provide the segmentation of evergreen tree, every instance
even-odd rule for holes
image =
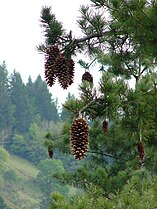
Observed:
[[[37,114],[37,108],[34,94],[35,94],[34,84],[31,77],[29,75],[28,82],[26,84],[26,91],[28,96],[29,102],[31,109],[32,118],[31,122],[35,122],[33,121],[37,119],[35,118],[39,116],[35,114]]]
[[[9,87],[8,72],[6,68],[6,66],[4,62],[1,66],[0,64],[0,108],[0,130],[6,129],[7,128],[11,128],[13,123],[13,114],[14,108],[12,104],[11,104],[9,92]]]
[[[62,107],[61,113],[60,117],[61,121],[65,121],[68,120],[68,119],[70,115],[68,111],[64,106],[65,105],[66,105],[66,101],[67,103],[70,99],[71,100],[75,99],[75,96],[69,92],[66,98],[65,104],[63,104]]]
[[[12,128],[14,121],[13,112],[14,114],[14,104],[13,106],[10,99],[9,88],[8,71],[7,72],[6,66],[4,61],[2,65],[0,65],[0,108],[1,106],[0,111],[0,145],[6,147],[8,144],[9,136],[11,133]]]
[[[36,114],[40,114],[39,115],[41,118],[41,120],[56,121],[60,120],[59,119],[59,117],[57,107],[57,102],[52,98],[52,94],[50,93],[48,88],[47,87],[46,83],[43,81],[42,80],[41,76],[39,75],[35,81],[33,86],[34,92],[35,103],[37,107],[37,111]]]
[[[27,94],[25,85],[22,80],[20,73],[19,73],[14,70],[13,74],[11,75],[11,79],[10,84],[11,82],[10,92],[10,96],[12,104],[15,106],[15,110],[14,115],[15,120],[14,127],[13,126],[14,131],[21,132],[21,133],[27,131],[31,121],[30,114],[31,116],[31,107],[29,101],[28,95]]]
[[[45,30],[45,44],[38,47],[40,51],[44,52],[47,59],[45,70],[47,80],[52,84],[57,76],[61,81],[67,82],[65,76],[73,78],[73,74],[67,70],[67,64],[61,60],[57,69],[58,59],[52,60],[56,52],[53,47],[57,46],[59,51],[57,55],[63,53],[64,59],[68,59],[74,56],[79,52],[84,53],[88,53],[90,58],[98,61],[101,66],[102,75],[97,90],[88,82],[83,82],[80,86],[80,97],[73,100],[68,100],[64,106],[71,111],[74,119],[74,124],[69,119],[64,126],[62,135],[60,141],[52,138],[52,145],[61,151],[66,153],[71,144],[71,153],[79,156],[83,151],[87,156],[87,162],[75,172],[66,173],[62,176],[56,176],[62,181],[82,188],[87,192],[81,197],[77,197],[68,203],[61,194],[55,193],[52,196],[52,201],[51,208],[60,208],[64,206],[67,208],[106,208],[152,208],[156,207],[156,199],[154,198],[155,187],[151,187],[156,178],[157,167],[154,162],[157,155],[156,148],[157,134],[156,136],[157,118],[157,83],[156,60],[157,50],[156,46],[157,42],[156,36],[157,26],[157,1],[130,1],[118,0],[114,1],[98,0],[91,0],[92,6],[81,6],[80,10],[81,14],[77,21],[84,35],[81,39],[74,37],[72,32],[66,33],[62,24],[56,20],[55,15],[51,13],[51,8],[43,7],[41,13],[41,21]],[[136,82],[135,89],[130,89],[128,80],[133,77]],[[80,149],[80,143],[84,144],[88,142],[86,139],[89,133],[89,146],[84,149]],[[77,121],[78,117],[87,121],[89,125],[89,130],[85,129],[86,127],[83,122]],[[144,205],[138,198],[142,193],[142,199],[148,203]]]

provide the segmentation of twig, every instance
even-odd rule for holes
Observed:
[[[105,153],[93,151],[86,151],[90,153],[103,155],[117,160],[121,160],[128,161],[128,159],[126,159],[118,157]]]
[[[106,32],[99,33],[88,35],[84,37],[76,39],[74,39],[73,43],[74,41],[74,45],[78,45],[76,44],[89,40],[94,38],[98,38],[103,36],[112,35],[112,32],[110,31],[104,31]]]
[[[79,114],[80,116],[82,112],[94,102],[95,102],[95,100],[91,100],[88,104],[87,102],[87,106],[86,104],[80,111],[79,109]]]

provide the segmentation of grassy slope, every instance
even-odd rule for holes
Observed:
[[[9,181],[5,179],[5,183],[4,183],[3,187],[0,188],[0,193],[5,199],[9,204],[11,208],[15,209],[22,208],[32,209],[33,207],[37,209],[39,208],[40,198],[41,200],[42,193],[39,189],[34,180],[38,173],[38,169],[32,165],[32,164],[27,161],[22,159],[15,156],[10,155],[8,162],[4,165],[8,168],[13,169],[16,173],[17,177],[17,181],[15,182]]]
[[[38,173],[38,169],[33,165],[29,162],[25,160],[15,156],[12,155],[11,154],[7,163],[10,168],[13,168],[20,173],[18,174],[21,175],[25,174],[25,176],[32,177],[30,178],[36,177]]]

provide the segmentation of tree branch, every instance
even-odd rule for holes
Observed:
[[[76,39],[73,40],[75,41],[73,41],[76,46],[77,44],[91,39],[96,38],[97,38],[101,37],[106,36],[114,34],[110,31],[104,31],[106,32],[99,33],[88,35],[84,37]]]
[[[86,151],[90,153],[103,155],[108,157],[111,158],[118,160],[128,161],[128,159],[126,159],[118,157],[105,153],[93,151]]]

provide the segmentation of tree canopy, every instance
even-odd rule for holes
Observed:
[[[68,152],[71,148],[71,152],[75,157],[80,155],[82,156],[77,158],[88,162],[74,172],[66,173],[62,176],[57,176],[61,181],[68,182],[84,189],[85,194],[72,200],[68,201],[59,193],[54,193],[52,196],[51,208],[59,208],[64,205],[67,208],[136,208],[151,208],[156,207],[156,201],[154,196],[156,181],[156,167],[155,163],[157,135],[157,80],[156,61],[157,49],[156,45],[157,21],[157,1],[131,0],[132,1],[119,0],[110,1],[103,0],[91,0],[91,4],[80,6],[80,17],[78,17],[77,23],[82,31],[82,38],[73,35],[73,31],[67,32],[61,22],[57,21],[56,17],[51,11],[51,7],[43,7],[41,11],[41,25],[44,31],[45,42],[38,46],[38,50],[43,52],[45,56],[45,77],[48,85],[53,86],[56,77],[60,83],[65,83],[60,87],[67,88],[73,81],[73,68],[68,62],[80,53],[88,54],[91,62],[96,61],[100,65],[101,77],[97,89],[93,86],[91,77],[86,78],[84,82],[85,75],[80,86],[80,97],[70,99],[65,102],[64,107],[70,112],[71,116],[63,128],[63,134],[59,141],[52,136],[52,147],[58,149],[63,152]],[[79,62],[88,72],[90,66],[83,60]],[[129,79],[135,79],[135,88],[129,87]],[[89,133],[82,121],[82,118],[88,122],[89,128]],[[86,139],[89,134],[89,145],[87,150],[88,141]],[[142,195],[142,202],[139,201],[139,195]],[[143,205],[143,200],[148,203]],[[151,182],[155,182],[151,187]],[[71,76],[72,81],[68,78]],[[87,155],[86,159],[83,158]]]

